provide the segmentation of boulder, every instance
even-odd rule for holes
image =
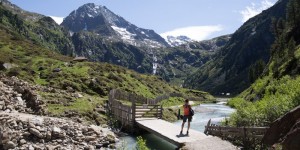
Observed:
[[[85,141],[89,142],[90,141],[95,141],[96,139],[96,137],[94,136],[86,136],[85,139]]]
[[[284,150],[299,150],[300,148],[300,142],[299,144],[300,138],[300,121],[298,121],[294,126],[291,131],[287,134],[282,143],[283,147]]]
[[[51,132],[49,130],[46,134],[46,140],[51,140]]]
[[[78,98],[82,98],[84,96],[79,93],[75,93],[74,96],[74,97]]]
[[[106,139],[108,141],[111,143],[115,143],[115,139],[116,139],[114,135],[112,134],[107,134]]]
[[[66,134],[62,132],[62,131],[59,127],[55,127],[55,125],[52,129],[52,134],[51,135],[52,139],[65,138],[66,136]]]
[[[31,145],[29,145],[28,150],[35,150],[35,148]]]
[[[265,144],[270,146],[276,143],[284,142],[283,143],[283,147],[289,147],[289,145],[285,145],[285,143],[288,144],[292,144],[293,142],[290,141],[299,141],[300,133],[298,130],[300,129],[300,125],[299,125],[298,121],[300,118],[300,106],[298,106],[278,119],[273,122],[270,127],[267,131],[263,138],[262,142]],[[292,146],[300,146],[300,142],[293,143],[295,144]],[[298,127],[297,125],[298,123]]]
[[[26,140],[22,139],[19,141],[20,145],[23,145],[27,143]]]
[[[7,143],[9,140],[9,136],[7,132],[4,132],[0,133],[0,145],[3,144]]]
[[[13,149],[17,146],[16,145],[14,142],[10,141],[6,143],[3,145],[4,150],[5,149]]]
[[[55,126],[52,128],[52,133],[55,134],[60,134],[61,133],[61,129]]]
[[[53,69],[53,72],[61,72],[63,70],[60,68],[57,68]]]
[[[38,137],[39,138],[43,138],[43,134],[41,133],[40,132],[40,131],[34,128],[30,128],[29,131],[30,133]]]
[[[4,107],[5,103],[5,102],[0,100],[0,105],[3,105]]]
[[[1,67],[3,67],[8,70],[9,69],[13,68],[15,65],[10,63],[4,63],[4,65],[3,63]]]

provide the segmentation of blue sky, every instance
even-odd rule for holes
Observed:
[[[169,35],[185,35],[195,40],[203,40],[226,34],[232,33],[236,30],[249,18],[259,13],[263,10],[273,5],[278,0],[9,0],[13,3],[26,10],[50,16],[59,17],[54,20],[60,20],[60,18],[66,17],[69,13],[86,3],[95,3],[99,5],[103,5],[117,14],[121,16],[130,22],[142,28],[151,29],[164,36]]]

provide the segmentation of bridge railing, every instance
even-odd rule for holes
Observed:
[[[136,118],[162,118],[162,111],[163,109],[161,105],[152,104],[156,101],[153,101],[142,96],[116,89],[112,89],[109,94],[108,107],[110,112],[116,120],[120,121],[121,122],[123,126],[133,126]],[[127,106],[120,101],[124,101],[129,102]]]
[[[217,136],[223,138],[230,139],[240,138],[244,139],[249,138],[254,138],[260,140],[262,140],[263,137],[266,132],[269,128],[270,127],[235,127],[221,126],[213,124],[211,124],[211,120],[209,120],[207,126],[205,126],[205,130],[204,133],[210,135]]]
[[[162,111],[163,109],[161,105],[150,105],[144,104],[142,105],[136,105],[135,108],[135,118],[157,118],[161,119],[162,117]]]

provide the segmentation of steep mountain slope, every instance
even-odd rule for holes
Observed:
[[[197,42],[196,41],[185,44],[178,46],[169,48],[161,49],[154,51],[155,62],[153,66],[155,67],[155,73],[173,84],[180,86],[183,84],[183,80],[189,75],[193,73],[200,67],[211,59],[213,55],[223,47],[230,39],[231,35],[225,35],[208,40]]]
[[[143,49],[136,47],[132,45],[121,42],[111,42],[104,38],[96,35],[96,33],[84,31],[82,31],[73,34],[72,39],[75,46],[75,54],[79,56],[86,56],[89,60],[97,62],[106,62],[126,67],[127,68],[132,69],[141,73],[145,73],[152,74],[152,59],[150,55]]]
[[[276,39],[271,49],[271,57],[261,76],[246,90],[236,98],[230,101],[230,105],[231,105],[237,108],[237,113],[231,117],[231,122],[236,125],[241,126],[249,126],[253,125],[258,126],[263,126],[268,125],[281,116],[300,104],[300,52],[300,2],[297,0],[286,0],[289,2],[287,6],[287,18],[285,19],[281,18],[274,21],[274,31]]]
[[[1,5],[6,7],[6,9],[10,10],[13,14],[17,14],[21,16],[24,19],[30,21],[37,21],[45,16],[43,16],[43,15],[31,12],[24,10],[7,0],[0,0]]]
[[[190,43],[186,44],[189,48],[194,49],[199,49],[204,50],[217,52],[217,50],[218,50],[225,46],[228,43],[232,36],[230,33],[229,35],[225,35],[208,40],[200,41],[188,42]]]
[[[271,30],[272,24],[272,19],[285,18],[286,10],[287,0],[283,0],[277,2],[274,6],[264,11],[260,14],[254,17],[249,20],[233,34],[230,40],[215,56],[212,61],[208,62],[203,66],[194,74],[189,77],[186,81],[184,85],[186,87],[205,90],[210,92],[214,94],[219,94],[225,92],[236,94],[242,91],[247,88],[250,84],[249,75],[249,71],[250,67],[258,61],[262,61],[267,62],[270,57],[270,53],[269,49],[275,38]]]
[[[0,7],[0,22],[2,27],[11,30],[17,31],[20,36],[15,38],[25,38],[30,40],[40,45],[59,52],[66,55],[72,55],[74,48],[72,43],[70,39],[67,35],[68,32],[61,27],[57,24],[55,22],[52,18],[38,14],[29,12],[22,9],[6,0],[2,0]]]
[[[91,32],[97,33],[101,36],[104,36],[112,40],[117,41],[122,41],[136,46],[159,47],[164,47],[168,45],[163,38],[152,30],[144,29],[138,27],[130,23],[123,18],[115,14],[108,9],[104,6],[96,5],[92,3],[88,3],[80,7],[76,10],[72,12],[69,16],[66,17],[61,25],[70,30],[70,32],[77,32],[85,30]]]

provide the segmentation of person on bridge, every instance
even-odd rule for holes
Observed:
[[[183,130],[185,122],[188,120],[188,126],[186,134],[188,135],[189,133],[190,123],[192,120],[192,115],[190,113],[191,108],[192,109],[190,104],[189,106],[189,100],[187,99],[186,98],[185,103],[183,106],[184,113],[183,118],[183,120],[180,133],[182,135]]]

